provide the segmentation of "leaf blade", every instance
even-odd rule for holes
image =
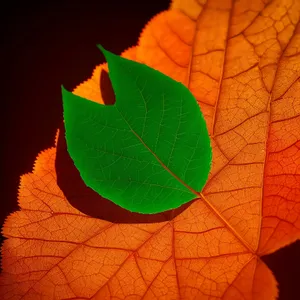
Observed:
[[[64,113],[66,136],[69,152],[87,185],[106,198],[110,199],[115,203],[131,211],[143,213],[155,213],[176,208],[198,196],[207,179],[211,162],[211,148],[204,118],[195,99],[186,87],[165,75],[142,64],[128,60],[113,54],[99,46],[108,61],[109,73],[116,96],[116,103],[112,106],[100,105],[72,94],[63,89]]]

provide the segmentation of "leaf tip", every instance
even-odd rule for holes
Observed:
[[[64,93],[68,92],[63,85],[62,83],[61,88],[62,94],[66,94]]]
[[[99,50],[105,55],[105,53],[108,51],[100,44],[98,44],[96,45]]]
[[[62,100],[64,111],[65,109],[66,102],[68,98],[69,97],[71,96],[69,95],[73,95],[73,93],[69,91],[62,85],[61,86]]]

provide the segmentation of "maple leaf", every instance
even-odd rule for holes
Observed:
[[[132,49],[134,59],[148,65],[185,84],[195,96],[205,116],[213,146],[213,165],[209,180],[203,191],[203,196],[170,221],[148,224],[117,224],[88,216],[71,206],[57,184],[55,165],[56,146],[38,155],[33,172],[22,176],[18,200],[21,210],[7,217],[2,233],[9,238],[3,242],[2,252],[4,272],[1,276],[1,295],[3,299],[19,298],[32,299],[230,299],[275,299],[278,293],[274,276],[260,258],[300,238],[300,99],[299,94],[300,52],[299,1],[274,1],[266,4],[258,1],[241,1],[233,3],[225,1],[210,1],[202,5],[192,0],[174,2],[169,10],[158,15],[150,21],[143,31],[137,47]],[[100,73],[95,79],[89,80],[73,93],[101,103],[101,96],[97,95]]]

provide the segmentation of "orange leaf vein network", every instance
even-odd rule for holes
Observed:
[[[18,199],[20,210],[11,214],[6,220],[2,231],[6,239],[2,247],[1,299],[150,299],[227,299],[275,299],[278,295],[277,283],[272,273],[259,257],[300,239],[300,27],[299,22],[300,0],[273,1],[245,0],[236,1],[214,0],[174,0],[169,9],[158,14],[143,29],[137,45],[123,52],[124,57],[144,63],[185,84],[195,96],[205,116],[213,147],[213,164],[209,180],[202,193],[202,197],[171,221],[151,224],[115,224],[87,216],[70,205],[57,184],[54,164],[57,147],[49,148],[38,155],[33,172],[22,176]],[[107,70],[107,64],[96,66],[92,77],[77,87],[73,93],[103,104],[99,83],[102,68]]]

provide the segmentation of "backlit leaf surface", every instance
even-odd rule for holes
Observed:
[[[55,148],[49,149],[39,155],[33,172],[22,176],[19,197],[20,210],[7,217],[3,231],[6,238],[2,250],[4,272],[1,276],[1,298],[7,299],[114,299],[275,299],[278,293],[274,276],[260,258],[300,238],[300,81],[300,50],[299,1],[274,1],[266,3],[259,1],[202,1],[174,1],[169,11],[158,14],[144,29],[135,52],[135,58],[187,85],[198,101],[206,118],[213,144],[213,165],[209,180],[203,192],[203,196],[170,222],[147,224],[114,224],[87,216],[70,206],[57,185],[54,166]],[[89,85],[82,87],[80,92],[88,94]]]

